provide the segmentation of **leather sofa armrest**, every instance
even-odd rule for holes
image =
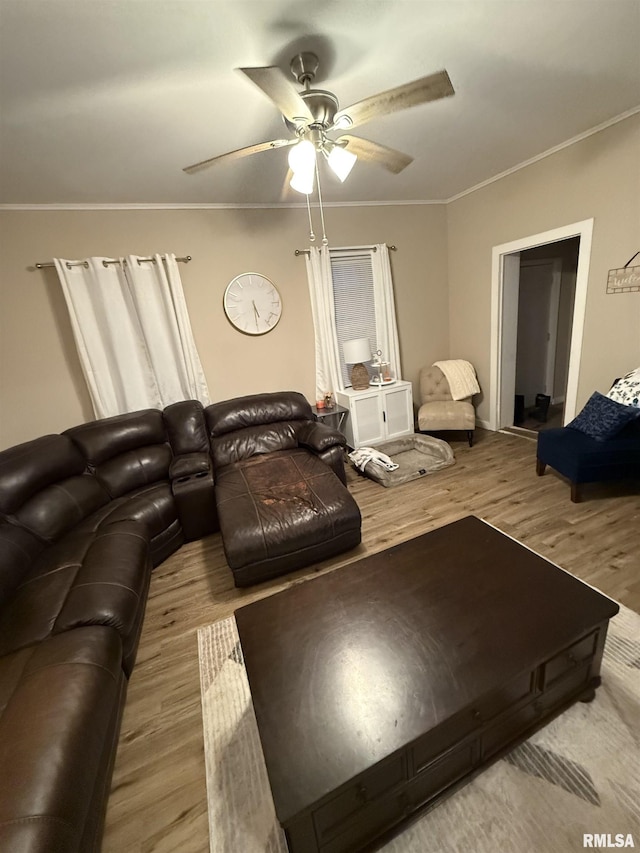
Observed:
[[[185,453],[174,457],[170,465],[169,474],[171,480],[176,480],[180,478],[202,473],[208,473],[211,469],[211,460],[209,454],[205,452],[195,452],[191,453]]]
[[[335,446],[346,447],[346,438],[340,431],[319,422],[310,421],[304,423],[299,429],[297,437],[299,444],[315,453],[321,453]]]

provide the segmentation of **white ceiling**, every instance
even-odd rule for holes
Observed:
[[[360,162],[343,186],[328,174],[323,183],[324,200],[338,202],[445,200],[640,106],[640,0],[299,0],[0,0],[0,204],[278,204],[282,197],[287,149],[273,150],[186,176],[182,167],[228,150],[288,135],[275,106],[235,67],[278,64],[288,73],[289,59],[300,49],[315,49],[322,61],[316,86],[334,91],[343,106],[446,67],[457,95],[368,123],[356,133],[411,154],[416,160],[399,176]],[[303,198],[290,190],[286,200],[297,203]]]

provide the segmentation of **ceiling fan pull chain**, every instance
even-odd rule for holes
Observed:
[[[322,244],[327,247],[328,244],[328,240],[326,236],[324,216],[322,198],[321,191],[320,178],[317,158],[316,156],[315,164],[316,178],[318,194],[321,223],[323,235],[322,238]]]
[[[309,194],[306,194],[306,198],[308,214],[309,222],[309,230],[310,228],[309,237],[311,242],[315,242],[315,235],[313,231],[312,218],[311,213],[310,202],[310,198]]]

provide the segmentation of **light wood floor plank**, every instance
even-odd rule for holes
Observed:
[[[585,489],[585,501],[571,504],[568,484],[550,469],[542,478],[535,475],[535,443],[521,436],[477,431],[473,449],[463,441],[452,441],[457,463],[450,468],[396,488],[387,490],[349,469],[349,487],[363,512],[363,542],[357,549],[313,567],[246,590],[236,590],[225,561],[220,534],[186,545],[154,571],[136,666],[130,681],[106,822],[103,853],[205,853],[209,850],[196,628],[230,615],[240,606],[450,522],[469,514],[477,515],[634,610],[640,611],[640,483],[594,485]]]

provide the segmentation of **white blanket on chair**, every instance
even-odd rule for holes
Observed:
[[[448,382],[453,400],[460,400],[471,396],[480,392],[480,388],[476,376],[474,368],[470,362],[458,359],[460,360],[447,360],[435,362],[433,366],[440,368]]]

